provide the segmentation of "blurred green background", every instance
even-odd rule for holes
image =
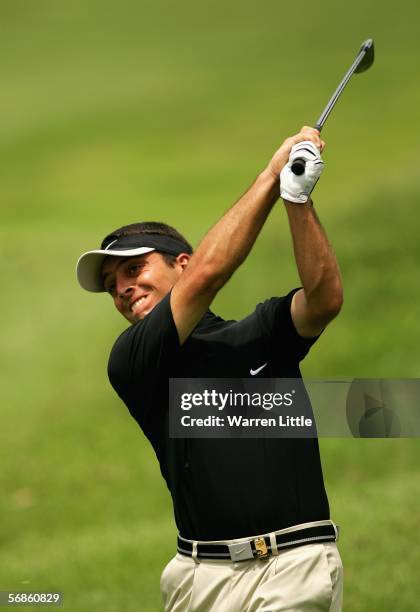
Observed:
[[[96,296],[79,290],[73,269],[80,252],[97,246],[106,232],[135,220],[165,220],[186,234],[194,244],[254,179],[283,139],[305,124],[313,124],[365,38],[375,39],[376,61],[370,72],[354,77],[324,129],[326,170],[314,194],[315,205],[340,260],[345,286],[345,308],[303,364],[306,377],[418,377],[420,370],[418,308],[420,290],[418,134],[420,106],[418,25],[420,9],[415,0],[384,4],[378,1],[292,3],[237,1],[220,2],[106,1],[0,0],[1,111],[0,130],[1,261],[2,267],[0,572],[0,590],[63,591],[67,611],[160,611],[159,576],[175,549],[175,530],[169,496],[148,443],[107,382],[106,367],[110,346],[126,325],[106,295]],[[419,440],[320,440],[325,476],[333,517],[342,527],[341,552],[345,566],[345,610],[400,612],[418,611],[420,554],[418,546],[420,475]],[[283,294],[298,284],[285,213],[278,204],[247,261],[219,295],[212,309],[227,318],[242,318],[267,296]]]

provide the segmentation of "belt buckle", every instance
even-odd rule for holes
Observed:
[[[254,542],[255,548],[258,559],[263,560],[268,558],[270,553],[269,552],[264,538],[258,538],[254,540]]]
[[[241,542],[239,543],[229,544],[228,546],[232,562],[243,561],[253,559],[254,557],[252,549],[250,542]]]

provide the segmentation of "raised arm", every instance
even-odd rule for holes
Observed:
[[[340,311],[343,300],[343,295],[340,271],[333,251],[314,209],[310,199],[306,204],[296,204],[284,201],[288,215],[293,240],[296,263],[303,288],[292,297],[291,313],[294,324],[299,334],[304,337],[312,337],[318,335],[325,327]]]
[[[298,134],[285,140],[265,170],[261,172],[248,190],[209,231],[203,238],[178,281],[173,288],[171,296],[171,307],[180,342],[184,342],[208,308],[217,293],[248,255],[272,208],[279,196],[279,174],[288,160],[292,146],[305,140],[311,140],[321,148],[322,142],[317,131],[310,128],[303,128]]]
[[[334,253],[313,207],[310,194],[323,169],[323,163],[319,153],[325,147],[322,141],[318,147],[311,142],[301,143],[292,149],[290,163],[283,167],[280,175],[281,193],[287,212],[293,241],[295,258],[303,289],[294,294],[291,306],[291,315],[295,326],[299,334],[304,337],[312,337],[318,335],[325,327],[340,311],[343,299],[340,271]],[[304,156],[306,162],[304,175],[296,176],[292,170],[293,160]]]

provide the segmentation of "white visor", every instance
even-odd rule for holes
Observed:
[[[77,279],[82,288],[91,292],[105,292],[101,271],[103,263],[106,257],[110,256],[125,257],[131,257],[144,254],[157,249],[150,247],[139,247],[125,250],[113,250],[109,248],[104,250],[93,250],[82,254],[77,263]]]

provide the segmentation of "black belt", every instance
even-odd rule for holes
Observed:
[[[178,536],[178,544],[177,549],[179,553],[190,557],[194,556],[205,559],[218,559],[235,561],[243,561],[256,558],[261,559],[265,559],[273,554],[270,536],[263,536],[231,544],[224,544],[196,543],[196,550],[193,542]],[[328,525],[313,526],[275,535],[276,544],[278,549],[286,549],[315,543],[319,543],[338,540],[338,527],[332,523]]]

